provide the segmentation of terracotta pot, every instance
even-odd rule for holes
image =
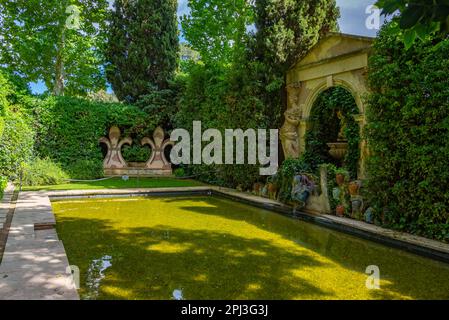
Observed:
[[[336,176],[336,181],[339,186],[343,185],[345,182],[345,175],[340,173],[339,172]]]
[[[344,217],[345,211],[345,207],[342,205],[338,205],[336,208],[336,212],[337,216],[342,217]]]
[[[348,187],[350,195],[353,196],[355,196],[359,194],[360,186],[358,182],[354,181],[350,183]]]

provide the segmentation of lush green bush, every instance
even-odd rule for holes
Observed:
[[[27,109],[28,105],[32,103],[31,98],[26,97],[26,87],[15,78],[5,73],[0,70],[0,176],[10,177],[18,174],[21,163],[25,162],[32,156],[34,137],[34,132],[31,126],[30,116]]]
[[[70,173],[70,179],[89,180],[104,177],[103,161],[96,159],[78,159],[72,163],[68,168]]]
[[[256,80],[259,72],[257,63],[243,63],[239,66],[227,67],[211,65],[205,65],[201,63],[192,63],[188,68],[189,74],[180,80],[182,90],[178,102],[178,111],[175,116],[175,127],[184,128],[192,132],[192,121],[201,121],[203,131],[209,128],[214,128],[220,130],[224,136],[224,129],[263,129],[278,128],[280,124],[281,106],[265,105],[259,96],[266,90],[262,82]],[[228,165],[202,166],[196,165],[191,167],[191,174],[196,176],[202,181],[228,187],[235,187],[240,186],[245,189],[252,189],[253,183],[265,179],[259,175],[259,165]]]
[[[49,159],[41,159],[37,158],[27,163],[23,166],[22,183],[24,185],[30,186],[47,185],[52,185],[61,184],[68,179],[68,175],[62,170],[60,166]]]
[[[64,170],[74,179],[89,179],[98,178],[103,176],[102,162],[105,155],[99,143],[99,139],[104,136],[108,136],[108,131],[112,125],[117,125],[122,130],[122,137],[129,136],[138,141],[145,136],[151,135],[157,124],[152,117],[134,106],[116,103],[108,103],[94,102],[82,99],[62,97],[49,97],[36,105],[33,109],[37,134],[35,145],[37,153],[41,158],[48,158],[60,164]]]
[[[143,147],[139,145],[134,144],[131,146],[127,145],[123,147],[122,151],[122,155],[126,162],[146,162],[150,159],[151,153],[151,149],[147,146]]]
[[[372,93],[369,98],[367,135],[371,156],[368,164],[369,176],[368,192],[371,196],[370,203],[376,207],[378,216],[383,218],[385,224],[393,228],[437,239],[449,241],[449,77],[449,39],[430,39],[417,43],[406,51],[399,36],[391,32],[392,25],[388,25],[381,32],[374,45],[374,53],[370,60],[369,81]]]
[[[0,176],[0,201],[3,197],[4,191],[7,185],[8,179],[5,177]]]
[[[34,133],[27,118],[22,112],[18,111],[14,112],[12,111],[6,113],[5,120],[5,125],[3,134],[0,140],[0,174],[10,177],[14,175],[18,175],[21,163],[28,161],[33,156],[33,151]]]

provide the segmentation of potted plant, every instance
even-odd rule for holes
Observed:
[[[359,195],[360,188],[361,186],[359,181],[353,181],[349,183],[348,189],[351,196],[355,196]]]
[[[336,172],[336,181],[339,186],[342,186],[346,181],[348,176],[348,172],[346,170],[342,169],[337,169]]]
[[[342,205],[338,205],[336,208],[336,212],[337,216],[342,217],[344,217],[345,211],[345,207]]]

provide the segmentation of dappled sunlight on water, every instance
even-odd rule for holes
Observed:
[[[449,299],[449,266],[444,264],[343,234],[264,210],[219,198],[203,196],[180,197],[117,199],[95,199],[53,202],[53,206],[57,219],[57,229],[67,251],[70,263],[80,267],[82,287],[80,293],[83,298],[112,299],[347,299]],[[365,271],[371,264],[380,268],[380,290],[368,290],[365,285],[368,277]]]

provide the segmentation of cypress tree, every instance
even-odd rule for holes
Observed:
[[[338,25],[339,11],[335,0],[256,0],[256,26],[258,31],[256,37],[258,55],[259,59],[284,73],[317,43],[320,37],[331,31],[338,31]]]
[[[168,86],[168,82],[173,78],[177,65],[178,51],[179,47],[177,13],[177,0],[116,0],[110,16],[110,25],[108,43],[106,50],[107,63],[107,77],[118,99],[122,101],[133,102],[137,101],[140,96],[148,94],[155,90],[165,90]]]

